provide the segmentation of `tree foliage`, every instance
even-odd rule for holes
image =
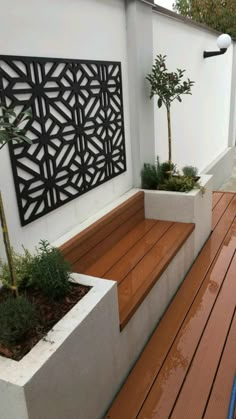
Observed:
[[[236,37],[236,0],[175,0],[173,7],[174,10],[182,15],[190,18],[198,22],[206,25],[218,31],[223,33],[227,33],[233,37]]]
[[[31,145],[31,141],[26,135],[26,123],[30,120],[31,116],[31,109],[26,110],[21,112],[17,115],[13,109],[1,106],[0,123],[0,149],[6,144],[12,141],[21,142],[25,142]]]
[[[168,161],[169,169],[171,172],[172,162],[172,141],[171,128],[170,111],[171,103],[176,100],[182,103],[181,95],[186,94],[191,95],[191,87],[193,86],[194,82],[189,79],[183,80],[185,70],[178,69],[174,72],[168,72],[165,64],[166,56],[157,55],[150,74],[146,77],[149,82],[151,87],[150,94],[151,99],[154,95],[158,96],[157,104],[159,108],[164,104],[166,108],[167,112],[168,134]]]
[[[191,94],[191,87],[193,86],[194,82],[189,79],[182,81],[185,70],[177,69],[176,72],[168,72],[165,64],[166,56],[157,55],[154,65],[152,66],[152,70],[150,74],[148,74],[147,79],[150,83],[151,87],[150,96],[151,99],[154,95],[158,95],[159,98],[157,103],[159,108],[164,104],[168,110],[169,109],[173,101],[177,100],[182,103],[181,95],[186,94]]]

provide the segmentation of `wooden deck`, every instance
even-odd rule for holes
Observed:
[[[236,194],[216,192],[213,195],[213,231],[172,302],[155,331],[106,416],[111,419],[152,419],[157,418],[164,419],[168,418],[177,419],[221,419],[226,418],[234,376],[236,372],[236,221]]]

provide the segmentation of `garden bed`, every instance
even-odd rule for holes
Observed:
[[[30,333],[21,341],[16,344],[7,347],[0,343],[0,355],[13,359],[18,361],[24,357],[36,344],[42,338],[46,339],[46,335],[61,318],[79,301],[87,294],[91,287],[78,284],[71,283],[70,291],[66,297],[59,301],[53,301],[44,295],[38,290],[33,288],[29,288],[24,291],[25,296],[35,305],[37,312],[37,318],[39,319],[37,323]],[[2,288],[0,292],[0,303],[12,294],[8,288]]]

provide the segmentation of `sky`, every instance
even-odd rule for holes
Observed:
[[[169,9],[172,10],[172,5],[174,2],[174,0],[155,0],[155,3],[161,6]]]

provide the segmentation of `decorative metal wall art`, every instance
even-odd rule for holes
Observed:
[[[22,225],[27,224],[122,173],[126,170],[122,91],[121,64],[117,62],[108,62],[12,56],[2,56],[0,58],[0,87],[1,103],[14,108],[18,112],[31,108],[32,112],[32,118],[26,125],[26,134],[32,141],[32,145],[14,143],[10,145],[10,153],[20,217]]]

